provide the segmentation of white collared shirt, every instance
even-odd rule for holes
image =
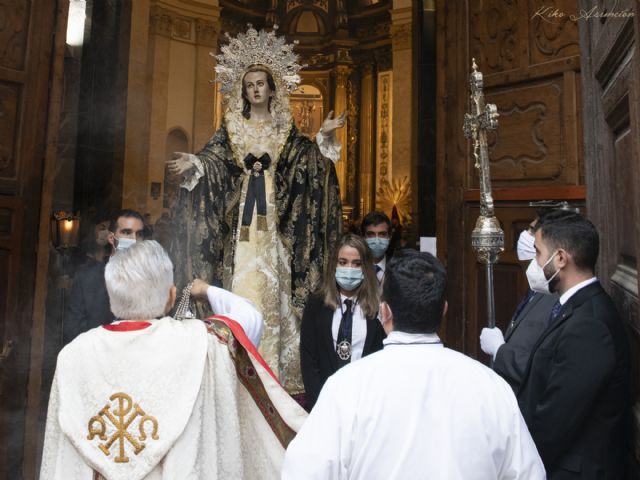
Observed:
[[[508,384],[493,371],[471,358],[437,344],[416,344],[428,340],[436,340],[438,336],[392,332],[384,349],[340,369],[327,380],[311,413],[288,447],[282,470],[282,480],[327,480],[414,479],[424,478],[444,480],[542,480],[546,478],[543,464],[520,412],[516,398]],[[403,344],[390,345],[394,340]]]
[[[356,303],[353,307],[352,330],[351,355],[351,362],[360,359],[362,355],[367,332],[367,328],[366,319],[355,296],[350,298]],[[342,309],[340,306],[335,310],[332,321],[332,333],[334,348],[336,348],[338,333],[342,316],[342,312],[347,310],[344,302],[348,297],[341,294]]]
[[[585,287],[597,281],[597,277],[594,277],[579,283],[568,289],[565,293],[561,295],[559,300],[561,305],[564,305],[576,292]]]
[[[427,334],[415,333],[410,333],[399,331],[392,331],[383,341],[384,347],[395,345],[427,344],[442,346],[442,342],[436,333]]]
[[[376,274],[379,284],[382,284],[382,280],[383,280],[386,269],[386,256],[383,256],[382,260],[374,265],[375,269],[375,266],[379,266],[381,269],[380,271],[376,273]]]

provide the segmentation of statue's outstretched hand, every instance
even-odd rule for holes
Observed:
[[[181,152],[174,152],[174,158],[166,162],[168,169],[170,174],[175,175],[181,175],[185,173],[194,167],[193,162],[189,158],[189,154]]]
[[[332,135],[336,129],[344,126],[346,117],[346,111],[342,112],[342,114],[334,118],[334,112],[330,111],[323,123],[321,129],[322,134],[327,137]]]

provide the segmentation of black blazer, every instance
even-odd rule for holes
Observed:
[[[300,346],[301,370],[305,389],[306,407],[309,411],[315,404],[322,388],[327,379],[339,369],[338,358],[334,348],[332,333],[332,321],[335,310],[325,305],[323,299],[317,295],[313,295],[308,301],[303,314],[301,329]],[[382,326],[377,318],[366,317],[367,331],[363,351],[363,356],[382,349],[382,342],[386,335]]]
[[[101,325],[111,323],[115,318],[111,311],[104,275],[105,269],[105,262],[96,262],[80,269],[76,272],[63,320],[63,345],[67,344],[80,334]]]
[[[568,300],[551,326],[546,329],[533,348],[518,396],[521,410],[544,463],[549,479],[623,479],[627,445],[625,427],[630,407],[630,365],[628,344],[623,325],[612,301],[597,281],[581,289]]]
[[[499,348],[493,365],[493,370],[506,380],[516,393],[519,389],[525,372],[532,349],[546,328],[553,306],[559,298],[556,294],[550,295],[535,293],[517,317],[513,319],[505,334],[505,344]]]

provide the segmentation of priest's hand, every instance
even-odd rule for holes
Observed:
[[[193,282],[190,294],[194,299],[199,300],[207,300],[207,292],[210,285],[200,279],[195,279]]]
[[[320,130],[323,136],[328,137],[334,134],[335,130],[344,126],[346,117],[346,111],[342,112],[340,116],[334,118],[334,112],[330,111],[323,123]]]
[[[505,343],[503,334],[499,328],[496,327],[492,328],[483,328],[480,337],[480,342],[481,348],[486,354],[490,355],[495,359],[498,349]]]
[[[166,162],[168,169],[170,174],[175,175],[182,175],[194,168],[194,164],[190,159],[188,153],[178,152],[173,153],[174,158]]]

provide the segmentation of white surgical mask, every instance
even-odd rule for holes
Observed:
[[[373,237],[371,238],[367,238],[366,241],[368,245],[372,252],[374,259],[381,258],[385,253],[389,245],[389,239],[385,238]]]
[[[529,285],[532,291],[544,294],[549,294],[553,293],[549,289],[549,283],[556,277],[560,270],[558,270],[547,280],[543,270],[553,259],[557,252],[555,252],[544,265],[540,266],[535,258],[530,263],[527,269],[526,273]]]
[[[122,238],[117,238],[117,241],[116,252],[121,252],[127,249],[137,242],[135,241],[137,240],[133,239],[124,237]]]
[[[517,244],[517,254],[518,260],[523,261],[531,260],[535,258],[536,253],[534,244],[535,238],[528,230],[523,230],[520,235]]]
[[[347,291],[351,291],[357,288],[362,282],[364,277],[363,272],[361,268],[337,267],[335,274],[336,281],[340,287]]]

